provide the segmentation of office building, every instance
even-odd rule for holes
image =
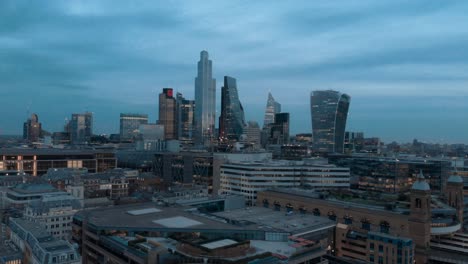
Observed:
[[[23,126],[23,139],[24,139],[30,142],[38,142],[39,140],[42,136],[42,127],[37,114],[32,114],[30,118],[27,119]]]
[[[198,63],[198,71],[197,76],[195,79],[195,106],[196,104],[195,113],[195,145],[209,145],[214,138],[216,105],[216,80],[212,76],[212,61],[208,59],[208,51],[202,51],[200,54],[200,60]]]
[[[349,106],[350,104],[350,96],[333,90],[323,90],[321,91],[313,91],[310,99],[312,122],[312,128],[314,144],[314,149],[317,152],[332,153],[344,153],[344,141],[346,124]]]
[[[89,172],[100,172],[109,169],[115,168],[117,162],[113,151],[105,150],[75,149],[47,149],[43,148],[33,149],[23,149],[5,148],[0,150],[0,171],[16,170],[21,171],[34,176],[39,176],[47,173],[49,168],[87,168]]]
[[[195,110],[195,100],[188,100],[183,97],[181,93],[177,93],[176,98],[176,106],[177,104],[176,110],[177,118],[176,116],[177,123],[176,121],[177,127],[177,139],[183,144],[189,144],[193,143],[194,124]]]
[[[289,215],[266,208],[256,207],[248,209],[240,209],[214,213],[208,215],[199,211],[193,206],[190,211],[185,207],[166,206],[168,207],[157,206],[153,203],[131,205],[104,208],[79,212],[75,215],[73,227],[74,240],[79,244],[82,253],[83,263],[107,263],[111,261],[116,264],[133,263],[137,264],[152,263],[276,263],[311,263],[324,264],[329,262],[322,260],[332,236],[335,222],[311,215]]]
[[[350,185],[350,177],[349,168],[341,168],[328,164],[322,160],[311,160],[300,161],[272,160],[261,162],[226,162],[220,166],[220,192],[226,194],[232,194],[245,196],[247,204],[254,205],[257,199],[257,193],[266,189],[279,187],[290,188],[303,186],[319,190],[324,190],[344,188],[348,189]]]
[[[163,125],[159,124],[141,124],[138,130],[138,134],[136,142],[136,150],[145,150],[143,151],[157,150],[161,151],[165,149],[165,139],[164,141],[165,134],[165,130]]]
[[[278,145],[288,144],[289,142],[289,113],[277,113],[279,114],[275,114],[275,122],[271,124],[269,124],[270,130],[269,144]]]
[[[176,132],[176,101],[173,95],[173,88],[163,88],[163,92],[159,94],[159,117],[158,124],[163,125],[164,127],[164,139],[169,140],[177,138]]]
[[[57,239],[45,231],[45,227],[40,224],[23,219],[17,218],[10,218],[8,226],[11,242],[23,252],[23,261],[27,264],[82,264],[80,255],[73,246],[72,244],[64,240]]]
[[[264,121],[263,128],[269,127],[267,126],[275,122],[275,114],[280,113],[281,111],[281,104],[277,102],[276,102],[271,93],[270,91],[268,94],[268,98],[266,107]]]
[[[221,114],[219,118],[219,138],[220,142],[224,143],[235,142],[239,141],[242,134],[245,126],[245,122],[244,111],[242,105],[239,100],[237,87],[236,83],[236,79],[225,75],[224,80],[224,86],[222,87],[221,102]]]
[[[245,127],[244,128],[243,133],[245,137],[242,139],[242,143],[243,143],[247,146],[251,146],[253,150],[254,149],[259,149],[261,146],[261,130],[258,123],[254,121],[249,121]]]
[[[201,185],[206,186],[211,194],[212,190],[213,182],[213,153],[203,152],[186,152],[174,153],[162,152],[156,154],[153,167],[154,169],[154,174],[162,179],[167,187],[175,183],[181,183]]]
[[[404,201],[399,201],[395,198],[380,199],[371,197],[369,193],[355,192],[346,194],[342,193],[330,193],[326,196],[305,190],[279,189],[261,192],[257,193],[257,206],[269,207],[281,211],[294,213],[299,212],[325,217],[336,222],[336,240],[331,245],[334,255],[354,263],[415,263],[457,263],[463,263],[466,257],[467,236],[460,232],[461,226],[458,209],[464,207],[461,203],[454,207],[450,206],[445,198],[435,195],[431,195],[431,189],[421,173],[416,181],[411,187],[408,199]],[[462,189],[461,183],[457,188],[449,189],[447,193],[447,197],[457,197]]]
[[[120,116],[120,140],[123,141],[127,141],[132,140],[137,136],[139,127],[140,125],[149,123],[148,122],[148,115],[144,114],[121,113]]]
[[[84,144],[89,143],[93,134],[93,116],[91,112],[87,112],[83,114],[73,114],[69,124],[71,144]]]

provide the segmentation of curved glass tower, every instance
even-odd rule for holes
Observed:
[[[194,134],[195,144],[200,145],[206,145],[210,144],[214,134],[215,118],[215,103],[216,89],[215,80],[212,76],[212,61],[208,59],[208,52],[203,50],[200,54],[200,60],[198,63],[198,73],[195,79],[195,129]]]
[[[219,120],[219,137],[221,142],[232,141],[238,141],[243,132],[243,130],[246,124],[245,123],[244,111],[242,105],[239,100],[236,82],[236,79],[225,75],[224,80],[224,86],[222,87],[221,106],[221,114]]]
[[[340,93],[341,92],[330,90],[324,90],[320,91],[312,91],[310,101],[311,105],[312,127],[314,146],[315,150],[319,152],[338,153],[343,153],[344,149],[344,138],[348,111],[351,99],[349,95]]]

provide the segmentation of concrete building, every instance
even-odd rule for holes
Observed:
[[[287,215],[270,209],[260,208],[243,209],[209,214],[185,207],[160,207],[150,203],[79,212],[74,218],[74,238],[80,246],[84,264],[92,263],[156,263],[277,263],[284,261],[291,263],[328,263],[321,258],[325,253],[335,225],[332,221],[309,215]]]
[[[177,138],[181,143],[185,145],[185,144],[189,145],[193,144],[193,137],[195,126],[194,128],[195,105],[195,100],[188,100],[183,97],[181,93],[177,93],[176,98],[176,110]]]
[[[247,204],[251,205],[255,205],[257,198],[257,193],[266,189],[279,187],[290,188],[302,186],[319,190],[323,190],[343,188],[348,189],[350,175],[349,168],[341,168],[314,160],[295,161],[275,160],[263,162],[228,162],[221,165],[220,174],[220,192],[224,194],[232,194],[245,196]]]
[[[116,167],[117,162],[113,151],[103,150],[73,149],[23,149],[5,148],[0,150],[0,171],[16,170],[21,171],[34,176],[39,176],[45,174],[51,168],[87,168],[89,172],[99,172],[108,170]]]
[[[121,113],[120,116],[120,140],[123,141],[133,140],[138,134],[138,130],[140,126],[140,125],[149,123],[148,122],[148,115],[146,114],[137,114],[125,113]]]
[[[166,143],[164,139],[165,135],[165,130],[163,125],[159,124],[142,124],[139,126],[136,147],[136,151],[161,151],[165,149]]]
[[[243,132],[245,136],[244,138],[241,138],[241,143],[242,143],[246,146],[251,146],[252,149],[256,150],[261,148],[261,130],[258,123],[254,121],[249,121],[245,127],[244,128]]]
[[[32,201],[26,205],[23,216],[28,221],[40,223],[51,236],[58,238],[67,240],[71,239],[71,230],[72,232],[71,224],[73,215],[82,208],[82,206],[77,198],[68,193],[62,193],[64,194],[59,196],[55,195],[43,195],[41,199]]]
[[[468,242],[468,236],[459,233],[461,229],[458,209],[449,206],[445,200],[437,196],[431,195],[430,187],[421,174],[411,189],[408,201],[402,201],[373,198],[367,193],[356,193],[348,195],[325,196],[305,190],[282,189],[259,192],[257,196],[257,206],[270,207],[280,211],[309,213],[325,217],[337,222],[335,240],[330,244],[335,256],[355,263],[360,261],[370,263],[462,263],[466,258]],[[459,189],[448,192],[452,197],[458,193]]]
[[[81,264],[81,258],[79,254],[69,242],[55,238],[45,231],[44,227],[37,223],[18,218],[10,218],[8,227],[9,229],[11,242],[23,252],[23,264]]]

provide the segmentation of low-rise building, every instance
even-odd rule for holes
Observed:
[[[23,264],[81,264],[81,258],[79,254],[69,242],[55,238],[45,231],[44,226],[34,222],[18,218],[10,218],[9,225],[10,241],[23,252]]]

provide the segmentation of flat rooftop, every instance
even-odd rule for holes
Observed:
[[[294,213],[290,214],[263,207],[247,207],[247,208],[215,213],[212,215],[228,220],[228,222],[235,222],[247,228],[253,226],[259,229],[267,231],[273,231],[286,232],[294,235],[298,235],[304,233],[308,233],[333,227],[337,224],[335,222],[325,218],[316,216],[309,214],[304,214]]]
[[[47,148],[39,148],[35,149],[31,148],[2,148],[0,151],[0,155],[88,155],[100,153],[114,153],[114,150],[98,149],[100,150],[92,149],[69,149]]]

